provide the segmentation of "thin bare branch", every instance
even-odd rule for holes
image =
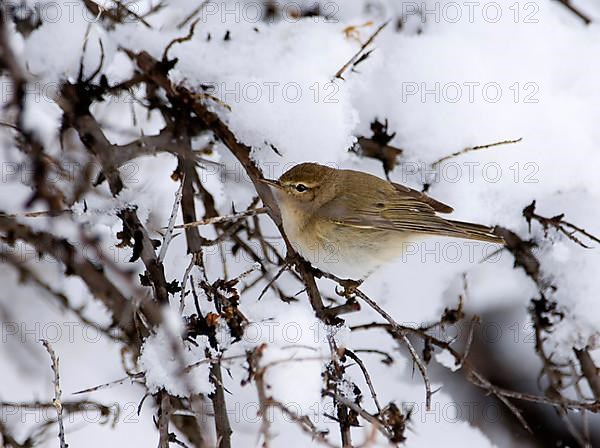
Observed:
[[[573,349],[580,363],[581,369],[590,387],[595,398],[600,402],[600,369],[595,364],[589,352],[588,348],[583,349]]]
[[[355,289],[354,291],[358,297],[359,297],[378,313],[388,321],[393,330],[406,345],[410,353],[412,358],[422,375],[426,391],[426,406],[427,410],[430,410],[432,393],[431,384],[427,371],[427,369],[422,360],[421,360],[414,347],[406,335],[406,330],[395,321],[390,315],[359,289]]]
[[[54,378],[53,382],[54,386],[54,396],[52,403],[56,410],[59,429],[58,437],[60,442],[60,448],[67,448],[68,446],[65,440],[65,436],[63,416],[62,391],[60,385],[59,359],[49,341],[42,339],[41,342],[43,344],[51,358],[51,367],[54,374]]]
[[[434,168],[443,162],[452,158],[474,151],[496,147],[502,145],[513,144],[521,142],[523,138],[517,138],[519,139],[501,141],[489,144],[475,146],[471,147],[467,147],[459,151],[453,153],[447,156],[445,156],[432,163],[432,167]]]
[[[158,258],[158,262],[161,263],[163,262],[170,242],[173,236],[174,224],[177,217],[178,211],[181,203],[184,183],[184,179],[182,179],[179,187],[175,195],[175,198],[171,214],[169,220],[166,233],[165,233],[159,254]]]
[[[367,384],[371,393],[372,398],[378,411],[378,415],[381,415],[382,409],[379,403],[375,389],[370,376],[366,367],[363,362],[354,352],[349,349],[345,349],[344,354],[348,356],[355,361],[361,370],[365,378]]]
[[[389,24],[389,20],[379,26],[371,36],[367,40],[355,54],[338,70],[334,76],[334,78],[344,80],[343,76],[344,72],[358,60],[362,56],[364,51],[374,40],[381,31]]]
[[[164,391],[159,392],[160,403],[159,410],[158,422],[159,438],[158,448],[169,448],[170,435],[169,434],[169,423],[171,411],[171,407],[170,398],[167,392],[163,390]]]
[[[218,224],[226,222],[234,222],[244,218],[261,214],[267,213],[268,209],[265,207],[261,207],[259,208],[246,210],[246,211],[230,215],[224,215],[197,221],[189,222],[182,225],[178,225],[173,228],[177,229],[184,229],[201,226]]]
[[[215,388],[215,390],[211,396],[215,418],[215,428],[218,441],[217,448],[230,448],[232,431],[228,416],[227,408],[224,391],[224,387],[222,381],[221,364],[219,360],[217,360],[211,364],[210,376],[211,381]]]

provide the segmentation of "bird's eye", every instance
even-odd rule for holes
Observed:
[[[308,190],[308,189],[305,185],[301,184],[297,184],[295,188],[297,192],[304,192]]]

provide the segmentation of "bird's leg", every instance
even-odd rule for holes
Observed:
[[[314,277],[317,278],[326,278],[334,281],[344,289],[339,290],[336,286],[336,292],[338,295],[347,299],[352,299],[355,295],[354,291],[363,283],[363,280],[343,279],[319,269],[307,262],[298,254],[294,254],[294,256],[287,255],[286,259],[291,265],[299,262],[303,262],[307,263],[311,270]]]
[[[317,278],[326,278],[332,280],[344,289],[340,290],[336,287],[336,292],[339,296],[344,297],[348,299],[354,297],[354,293],[355,289],[359,287],[363,282],[363,280],[343,279],[338,277],[334,275],[311,266],[313,271],[313,275]]]
[[[326,278],[334,281],[343,288],[340,292],[336,286],[336,292],[340,297],[350,298],[354,296],[354,290],[360,286],[363,282],[363,280],[343,279],[331,274],[318,269],[311,266],[313,271],[314,276],[317,278]]]
[[[353,299],[355,296],[355,290],[362,284],[363,280],[342,279],[336,278],[337,283],[344,289],[340,290],[336,287],[336,292],[339,296],[344,297],[347,299]]]

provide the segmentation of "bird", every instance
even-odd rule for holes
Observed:
[[[493,228],[478,224],[447,219],[438,215],[452,212],[453,208],[419,191],[361,171],[334,168],[314,163],[308,162],[293,166],[276,180],[266,179],[261,180],[271,187],[280,210],[283,229],[293,249],[313,267],[342,279],[362,281],[382,265],[399,257],[409,243],[426,236],[446,236],[492,243],[504,244],[503,238],[495,234]]]

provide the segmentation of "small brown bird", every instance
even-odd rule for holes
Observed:
[[[272,186],[280,208],[284,230],[295,250],[315,267],[345,279],[362,280],[382,264],[400,256],[407,244],[422,236],[447,236],[502,244],[504,240],[493,233],[493,229],[482,225],[445,219],[435,213],[452,213],[452,208],[416,190],[359,171],[335,169],[314,163],[302,163],[285,172],[278,180],[263,180]]]

